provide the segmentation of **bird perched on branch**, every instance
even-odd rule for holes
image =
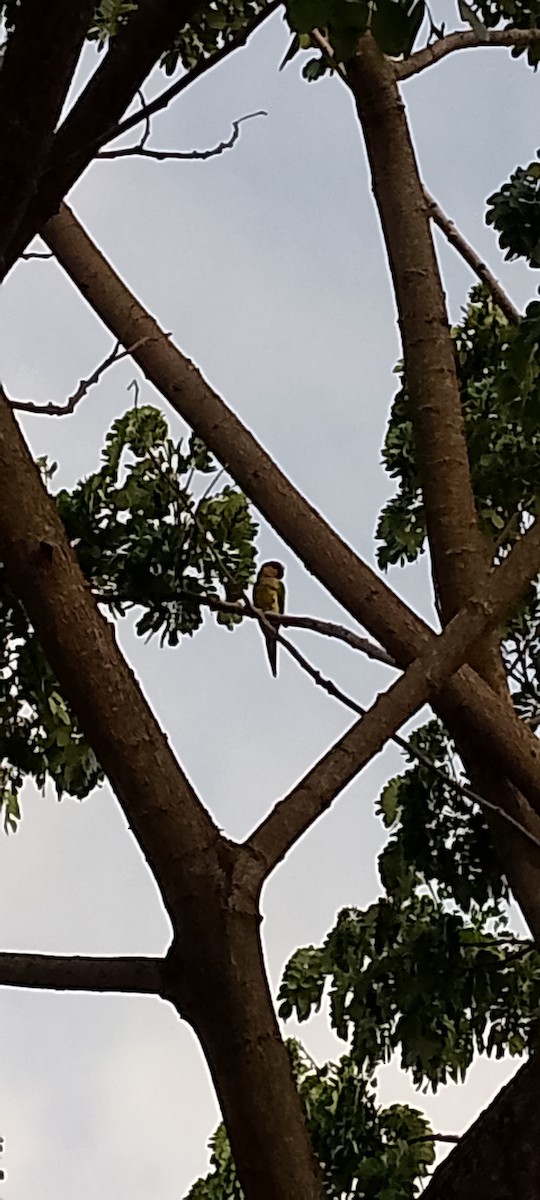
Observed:
[[[284,567],[280,562],[270,561],[263,564],[260,569],[253,590],[253,604],[264,612],[283,613],[285,606],[285,588],[283,583]],[[269,662],[273,676],[277,677],[277,639],[267,630],[263,628]]]

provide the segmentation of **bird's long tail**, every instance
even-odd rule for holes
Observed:
[[[272,635],[264,630],[265,641],[266,641],[267,654],[271,670],[273,676],[277,678],[277,659],[278,643],[276,637]]]

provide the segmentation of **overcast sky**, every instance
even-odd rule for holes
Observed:
[[[377,511],[393,489],[380,466],[380,449],[395,384],[392,371],[399,353],[394,304],[358,126],[347,91],[334,79],[308,85],[301,79],[299,60],[277,73],[290,36],[277,13],[243,50],[198,83],[154,122],[153,145],[177,149],[206,148],[228,136],[233,119],[260,108],[269,115],[247,123],[235,150],[207,162],[106,161],[92,168],[69,198],[77,214],[132,288],[325,516],[371,562]],[[207,1162],[206,1141],[219,1117],[208,1074],[191,1031],[164,1002],[147,998],[66,996],[4,989],[0,995],[0,1132],[5,1139],[3,1200],[179,1200]],[[282,657],[278,682],[270,678],[257,629],[249,622],[232,636],[208,620],[203,630],[173,651],[136,642],[126,621],[120,640],[187,773],[221,826],[241,839],[350,723],[349,715]],[[82,954],[163,953],[171,932],[153,880],[107,786],[80,805],[26,788],[20,833],[1,842],[0,947],[5,950]],[[538,78],[506,51],[493,49],[454,56],[403,86],[425,183],[503,280],[519,306],[532,299],[535,283],[523,268],[501,264],[494,235],[483,224],[484,200],[517,165],[533,159],[538,145]],[[400,765],[398,753],[390,748],[361,775],[274,874],[264,891],[264,941],[274,989],[288,956],[298,945],[321,940],[344,905],[368,905],[379,893],[375,856],[385,840],[372,808],[383,781]],[[43,401],[64,399],[111,348],[111,339],[54,263],[24,263],[13,271],[1,295],[2,377],[9,395]],[[97,467],[106,430],[132,402],[127,386],[139,372],[124,361],[66,419],[27,418],[23,426],[34,451],[59,460],[58,485],[69,485]],[[516,1064],[479,1063],[464,1088],[449,1088],[435,1097],[418,1095],[392,1065],[381,1074],[382,1101],[408,1100],[425,1108],[439,1131],[460,1133],[513,1072]],[[297,644],[363,704],[389,684],[390,671],[304,633]],[[261,528],[260,552],[285,561],[290,611],[348,620],[267,528]],[[438,242],[451,314],[456,319],[472,282],[468,271],[448,247]],[[392,584],[419,612],[432,616],[424,564],[389,576]],[[322,1015],[300,1031],[317,1059],[340,1051]],[[177,436],[183,425],[144,381],[140,401],[162,404]],[[454,5],[444,2],[434,14],[455,28]],[[148,83],[148,97],[165,84],[157,72]]]

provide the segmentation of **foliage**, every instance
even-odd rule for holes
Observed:
[[[236,584],[246,586],[254,573],[254,525],[245,496],[225,483],[217,493],[218,469],[202,443],[193,436],[186,446],[172,439],[161,411],[148,406],[128,411],[115,422],[107,436],[101,468],[70,491],[63,489],[55,496],[57,507],[87,580],[114,616],[122,616],[133,606],[142,611],[134,626],[139,637],[161,633],[161,642],[176,647],[181,635],[192,635],[202,624],[201,596],[216,596]],[[6,595],[0,597],[0,682],[1,760],[0,797],[6,828],[14,828],[18,814],[17,795],[25,776],[31,776],[41,788],[50,779],[60,796],[65,792],[82,799],[101,780],[100,768],[56,682],[20,606]]]
[[[501,546],[509,546],[521,529],[518,521],[506,528],[515,514],[536,514],[540,489],[540,431],[538,427],[538,407],[540,391],[540,348],[521,325],[513,325],[502,315],[482,287],[475,287],[462,321],[453,331],[457,370],[460,384],[474,491],[482,525],[487,536],[499,540],[504,530]],[[414,561],[424,547],[426,540],[425,519],[415,455],[414,435],[406,384],[400,367],[402,385],[395,398],[383,450],[383,460],[389,474],[400,481],[398,493],[383,509],[376,534],[381,542],[377,557],[381,566]]]
[[[532,162],[526,167],[518,167],[508,181],[501,186],[500,190],[489,197],[487,201],[488,209],[486,219],[487,223],[493,225],[499,235],[499,242],[507,260],[513,260],[520,257],[525,259],[531,268],[540,268],[540,162]]]
[[[304,1106],[308,1128],[315,1153],[322,1167],[328,1200],[338,1200],[345,1196],[363,1196],[365,1200],[408,1200],[416,1194],[415,1181],[425,1175],[434,1157],[429,1126],[420,1112],[407,1106],[394,1105],[388,1108],[377,1107],[372,1081],[367,1080],[351,1058],[345,1056],[338,1064],[330,1063],[318,1068],[297,1042],[289,1041],[288,1046],[295,1078]],[[242,1197],[225,1129],[221,1124],[210,1141],[212,1173],[194,1184],[186,1200],[225,1200]]]
[[[530,943],[497,935],[497,930],[487,928],[483,913],[473,923],[429,895],[414,891],[407,897],[387,895],[364,910],[344,909],[322,947],[304,947],[295,953],[286,968],[280,991],[280,1015],[305,1020],[320,1007],[328,985],[330,1021],[338,1036],[349,1043],[351,1059],[369,1076],[398,1051],[402,1067],[410,1072],[414,1082],[436,1088],[450,1080],[462,1082],[476,1054],[521,1054],[525,1048],[537,1046],[540,1029],[540,957]]]

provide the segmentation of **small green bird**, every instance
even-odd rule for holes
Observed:
[[[253,604],[264,612],[283,613],[285,606],[285,588],[282,582],[285,568],[280,562],[272,561],[262,564],[253,589]],[[277,677],[277,640],[267,631],[263,630],[266,643],[269,662],[273,676]]]

